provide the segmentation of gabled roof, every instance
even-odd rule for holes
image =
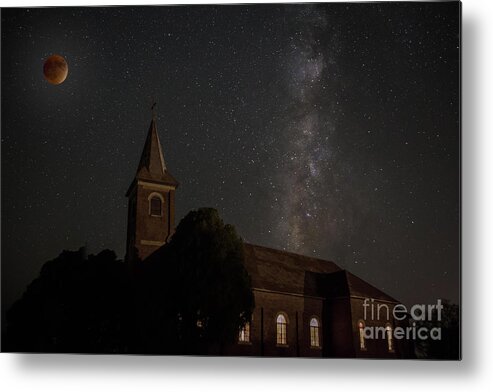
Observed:
[[[326,297],[342,297],[365,298],[388,301],[397,303],[398,301],[374,286],[346,270],[342,270],[327,275],[321,278],[320,285],[324,287],[320,288],[324,292]]]
[[[348,271],[345,271],[346,275],[346,279],[349,289],[350,295],[353,297],[360,297],[378,299],[393,302],[398,302],[397,300],[382,291],[374,286],[353,274]]]
[[[252,288],[257,289],[330,298],[339,297],[358,297],[378,299],[397,303],[398,301],[360,278],[341,268],[333,262],[274,249],[245,243],[244,247],[245,255],[245,266],[252,280]]]
[[[252,280],[252,288],[274,291],[287,292],[295,294],[317,295],[317,285],[315,277],[316,273],[329,273],[341,270],[335,263],[328,261],[256,245],[248,244],[244,244],[245,256],[245,266]]]
[[[136,174],[136,179],[148,180],[154,182],[176,186],[178,186],[178,182],[174,178],[167,170],[162,150],[157,131],[156,122],[154,117],[151,122]]]

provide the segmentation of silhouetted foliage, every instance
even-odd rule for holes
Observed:
[[[83,247],[77,252],[64,251],[55,259],[44,264],[38,278],[29,285],[22,298],[15,303],[7,313],[7,323],[2,343],[3,351],[38,352],[144,353],[179,354],[220,353],[221,346],[237,339],[239,327],[249,320],[254,304],[249,277],[243,265],[244,258],[242,241],[232,226],[224,224],[215,209],[200,209],[191,212],[181,221],[171,241],[145,260],[136,264],[136,268],[130,271],[127,264],[117,259],[114,252],[106,250],[95,256],[86,257]]]
[[[220,353],[222,345],[237,341],[239,328],[250,319],[254,304],[254,300],[249,276],[244,266],[244,254],[242,240],[237,234],[233,226],[224,224],[216,210],[209,208],[204,208],[191,212],[180,222],[169,244],[153,254],[148,260],[145,273],[146,279],[147,297],[155,299],[146,313],[153,318],[144,324],[146,331],[143,335],[148,337],[156,349],[156,337],[171,338],[167,341],[160,341],[160,351],[164,350],[176,353]],[[162,334],[163,329],[168,332]]]
[[[437,320],[437,309],[433,310],[433,316],[431,320],[417,322],[417,328],[426,327],[429,332],[432,328],[436,327],[441,329],[441,340],[434,340],[429,338],[425,340],[418,339],[416,342],[416,354],[418,358],[435,359],[460,359],[460,313],[459,306],[448,301],[442,301],[443,309],[441,312],[441,320]]]
[[[14,304],[7,314],[7,330],[3,345],[5,351],[56,352],[95,352],[108,353],[127,352],[132,326],[127,307],[130,301],[130,285],[125,264],[116,259],[115,253],[107,249],[95,256],[85,257],[85,250],[82,248],[77,252],[64,251],[55,259],[44,264],[38,277],[28,287],[22,298]]]

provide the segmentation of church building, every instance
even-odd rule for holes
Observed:
[[[409,325],[407,319],[400,321],[392,317],[392,310],[399,302],[380,290],[332,262],[252,244],[244,244],[245,266],[251,278],[256,305],[250,322],[239,331],[237,343],[225,349],[224,355],[291,357],[392,358],[410,358],[414,357],[412,341],[394,338],[394,328],[405,328]],[[166,165],[158,135],[155,116],[153,116],[136,174],[126,194],[128,200],[127,259],[130,264],[143,260],[166,243],[173,234],[175,226],[175,194],[179,183],[170,173]],[[370,326],[375,333],[372,339],[364,333]]]

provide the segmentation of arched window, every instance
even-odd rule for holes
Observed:
[[[392,327],[388,324],[387,323],[386,329],[387,341],[388,351],[390,352],[394,352],[393,341],[393,332]]]
[[[277,344],[280,345],[286,345],[287,343],[287,322],[286,317],[282,314],[278,314],[277,319],[276,317],[277,335]]]
[[[313,347],[320,347],[319,328],[319,322],[317,318],[313,317],[310,321],[310,346]]]
[[[239,342],[242,343],[249,343],[250,341],[250,323],[248,322],[246,322],[244,326],[240,328],[239,335]]]
[[[364,331],[365,325],[363,321],[360,321],[358,322],[359,336],[360,350],[365,351],[366,349],[366,344],[365,340]]]
[[[151,216],[162,216],[162,207],[163,201],[162,197],[158,194],[152,194],[149,199],[149,212]]]

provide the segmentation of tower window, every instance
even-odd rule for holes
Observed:
[[[239,342],[242,343],[249,343],[250,341],[250,324],[248,321],[241,329],[240,327],[239,336]]]
[[[150,215],[153,216],[162,216],[162,202],[161,198],[157,196],[153,196],[150,200]]]
[[[310,321],[310,346],[313,347],[320,347],[319,326],[319,322],[317,318],[313,317]]]
[[[278,314],[277,319],[276,317],[277,335],[277,344],[280,345],[286,345],[287,343],[287,324],[286,317],[282,314]]]

